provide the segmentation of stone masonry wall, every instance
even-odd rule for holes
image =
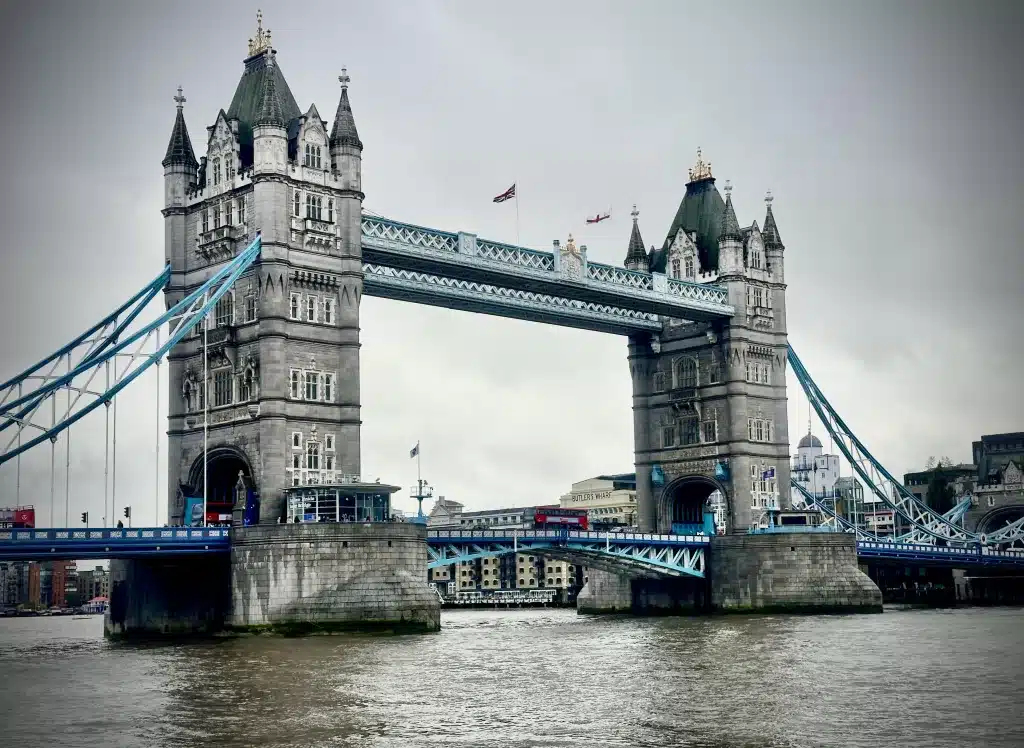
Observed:
[[[440,626],[440,602],[427,583],[426,526],[401,523],[368,524],[332,523],[264,525],[232,529],[231,572],[232,603],[226,626],[234,630],[271,630],[283,633],[311,633],[350,630],[436,631]]]
[[[172,559],[115,559],[110,562],[110,604],[104,620],[105,636],[119,638],[200,635],[213,634],[221,630],[229,604],[229,561],[226,554],[204,555]]]
[[[833,533],[779,533],[767,534],[720,536],[713,538],[710,553],[712,608],[720,612],[769,611],[805,612],[882,612],[881,592],[868,576],[858,568],[853,535]]]
[[[591,568],[588,571],[588,580],[577,596],[577,612],[590,614],[611,613],[627,613],[632,611],[632,581],[630,577],[617,575]]]

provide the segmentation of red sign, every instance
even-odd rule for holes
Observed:
[[[34,508],[28,507],[30,508],[21,507],[23,508],[16,508],[14,512],[14,523],[22,527],[35,528],[35,521]]]

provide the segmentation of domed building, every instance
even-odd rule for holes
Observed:
[[[808,433],[800,439],[791,469],[791,478],[815,497],[832,496],[839,476],[840,467],[839,456],[823,454],[823,444],[808,428]],[[794,492],[792,498],[794,506],[802,505],[803,498],[798,492]]]

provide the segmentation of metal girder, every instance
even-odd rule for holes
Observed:
[[[616,334],[628,334],[639,331],[660,332],[662,325],[657,315],[624,308],[538,293],[418,271],[364,262],[364,295],[410,302],[556,325]]]
[[[225,528],[178,528],[94,529],[66,528],[0,530],[0,560],[34,560],[127,558],[207,553],[225,553],[229,551],[229,530]]]
[[[436,568],[464,561],[515,553],[532,553],[600,562],[618,572],[639,572],[647,575],[705,577],[706,550],[711,539],[704,536],[679,536],[660,534],[539,531],[428,531],[428,568]]]
[[[156,319],[123,339],[119,338],[149,300],[162,289],[169,276],[169,268],[119,309],[50,357],[3,385],[0,409],[0,431],[9,430],[0,443],[0,465],[46,440],[55,440],[60,433],[101,405],[108,405],[115,396],[151,366],[158,363],[187,333],[195,324],[203,320],[244,271],[254,263],[262,248],[258,234],[250,245],[218,270],[202,285]],[[170,325],[167,341],[160,341],[160,331],[164,325]],[[67,363],[63,374],[55,371],[66,357]],[[85,353],[75,360],[75,354],[84,347]],[[67,392],[67,398],[57,398],[59,392]],[[45,375],[37,375],[44,367],[49,369]],[[26,428],[32,431],[23,437]]]
[[[362,220],[362,250],[364,262],[461,281],[581,302],[688,320],[710,320],[732,317],[735,309],[729,305],[727,290],[715,284],[700,284],[593,262],[580,258],[579,275],[570,275],[568,264],[563,268],[557,254],[481,239],[472,234],[448,232],[404,223],[381,217],[364,216]],[[510,308],[490,313],[505,314]]]
[[[978,543],[989,545],[1011,544],[1024,538],[1024,517],[994,533],[982,534],[971,532],[947,518],[933,512],[881,466],[849,428],[817,387],[793,349],[788,347],[788,360],[797,379],[822,423],[858,475],[882,502],[906,520],[920,537],[928,537],[955,545],[967,545]]]

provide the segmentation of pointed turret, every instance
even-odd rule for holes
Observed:
[[[731,199],[731,185],[727,182],[725,187],[726,195],[726,201],[723,213],[721,234],[719,240],[720,245],[725,239],[731,239],[742,242],[743,236],[739,226]]]
[[[347,92],[348,84],[350,80],[346,68],[343,68],[338,80],[341,84],[341,92],[336,115],[330,137],[330,146],[350,145],[361,150],[363,146],[359,138]]]
[[[628,269],[643,272],[648,272],[648,259],[638,225],[638,211],[635,204],[631,213],[633,220],[632,230],[624,265]]]
[[[764,227],[762,233],[766,249],[776,249],[783,250],[784,246],[780,237],[774,217],[771,204],[773,199],[770,189],[766,195],[765,200],[767,209]]]
[[[187,166],[194,172],[198,165],[192,146],[183,114],[183,106],[186,100],[182,93],[182,89],[179,85],[174,100],[178,106],[175,120],[165,156],[162,162],[162,166],[167,167],[174,165]]]
[[[269,73],[263,77],[263,83],[254,118],[252,124],[254,128],[261,126],[276,126],[284,128],[286,123],[280,99],[276,90],[275,77],[272,72],[275,64],[274,54],[271,50],[267,55],[266,66]]]

